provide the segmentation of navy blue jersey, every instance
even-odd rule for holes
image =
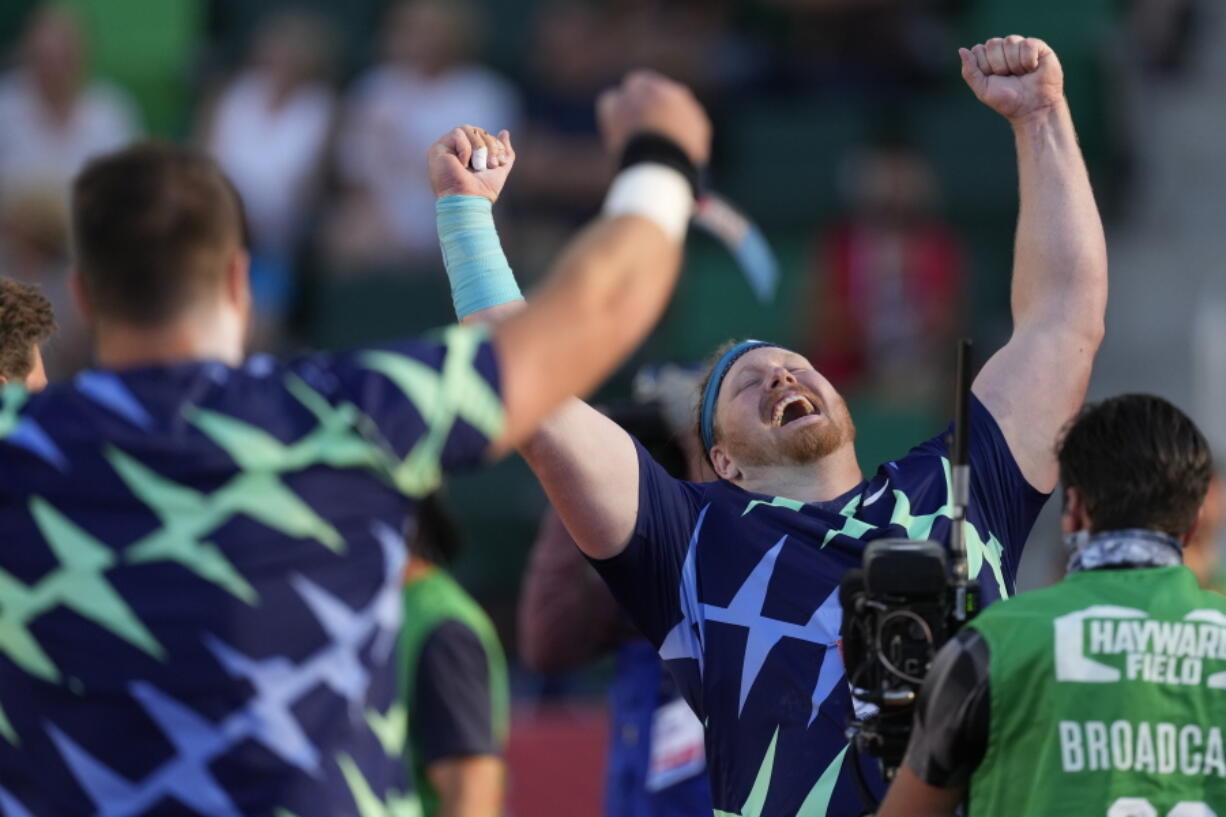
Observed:
[[[845,571],[860,565],[866,542],[880,537],[947,540],[951,518],[948,448],[944,434],[918,446],[836,500],[814,504],[749,493],[726,481],[698,484],[672,479],[640,448],[640,506],[635,531],[625,552],[595,565],[644,634],[653,641],[693,709],[707,726],[707,760],[716,815],[751,817],[851,817],[863,811],[847,756],[845,730],[854,709],[838,646],[841,617],[837,586]],[[970,574],[980,579],[985,603],[1010,595],[1025,540],[1046,497],[1024,479],[994,419],[978,400],[972,400],[971,483],[966,533]],[[881,795],[880,777],[865,763],[867,773]]]
[[[169,814],[220,817],[369,817],[412,813],[402,759],[404,720],[396,721],[395,645],[400,625],[404,530],[416,500],[436,487],[443,471],[478,463],[503,423],[493,348],[471,329],[450,328],[436,339],[336,356],[317,355],[287,365],[259,356],[238,369],[208,362],[117,371],[90,371],[33,397],[14,387],[0,393],[0,809],[6,817],[150,817]]]

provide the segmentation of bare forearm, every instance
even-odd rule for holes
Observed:
[[[1017,147],[1021,200],[1016,244],[1012,299],[1016,327],[1039,324],[1097,336],[1101,333],[1107,293],[1107,257],[1102,225],[1067,104],[1061,103],[1013,123]]]
[[[439,802],[437,817],[498,817],[503,813],[504,767],[501,758],[490,755],[482,755],[438,761],[427,767],[427,775],[438,794]]]

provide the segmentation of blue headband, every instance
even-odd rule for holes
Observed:
[[[766,347],[778,347],[778,344],[756,340],[745,340],[731,347],[716,361],[706,385],[702,398],[700,420],[700,433],[705,450],[709,452],[714,445],[714,419],[716,404],[722,383],[733,364],[745,354],[755,349]]]

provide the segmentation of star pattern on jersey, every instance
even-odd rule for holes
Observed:
[[[377,467],[377,451],[354,429],[358,411],[350,405],[335,408],[298,378],[290,375],[285,386],[314,414],[320,424],[300,440],[286,446],[260,429],[233,418],[200,409],[189,410],[189,419],[232,457],[241,470],[235,477],[209,495],[169,480],[118,449],[110,448],[105,456],[126,485],[158,519],[161,526],[127,547],[124,556],[129,562],[175,561],[251,605],[258,602],[258,595],[218,547],[205,538],[237,514],[245,515],[288,536],[314,539],[335,552],[343,551],[344,542],[340,534],[284,483],[279,475],[320,464],[336,467]]]
[[[337,762],[355,803],[359,817],[420,817],[421,811],[419,800],[415,795],[389,792],[386,801],[382,799],[374,792],[356,764],[349,756],[343,754],[337,757]]]
[[[854,515],[860,507],[861,495],[856,495],[839,511],[839,515],[844,518],[838,530],[831,526],[822,542],[823,548],[827,545],[838,535],[843,535],[857,539],[876,528],[876,526],[858,519]]]
[[[683,564],[679,589],[682,618],[667,635],[660,647],[659,654],[663,661],[691,659],[698,663],[700,677],[703,673],[705,664],[704,653],[705,632],[701,605],[697,599],[696,553],[698,542],[710,505],[702,507],[688,543],[686,559]]]
[[[115,373],[89,370],[79,373],[74,379],[74,384],[79,392],[99,405],[122,417],[136,427],[148,430],[154,425],[154,420],[119,377]]]
[[[247,739],[256,740],[286,762],[310,774],[318,774],[321,757],[297,721],[292,709],[300,699],[323,684],[345,700],[355,721],[360,721],[369,678],[358,653],[370,642],[379,660],[387,660],[400,623],[399,582],[405,556],[395,532],[383,525],[373,527],[383,552],[384,577],[375,597],[363,609],[354,612],[321,587],[299,576],[293,584],[329,638],[327,644],[297,664],[282,656],[253,660],[214,636],[205,641],[229,674],[249,680],[256,693],[246,705],[215,725],[146,682],[133,682],[130,692],[173,744],[177,753],[138,783],[119,777],[52,724],[47,728],[76,779],[98,808],[97,817],[134,817],[163,797],[175,798],[209,817],[242,817],[208,768],[213,761]]]
[[[469,327],[452,326],[442,332],[442,339],[448,348],[441,372],[407,356],[385,351],[368,351],[358,357],[361,365],[388,378],[417,409],[427,429],[402,461],[394,466],[392,475],[397,488],[409,496],[420,498],[436,489],[442,478],[440,457],[457,419],[463,419],[492,441],[498,437],[504,425],[504,410],[499,396],[474,366],[476,355],[486,335]]]
[[[171,797],[209,817],[244,817],[209,770],[210,762],[230,749],[245,736],[235,730],[216,727],[185,706],[143,681],[132,682],[130,691],[175,749],[175,755],[137,784],[131,783],[105,766],[54,725],[48,725],[47,730],[69,768],[97,808],[94,817],[132,817],[145,811],[163,798]]]
[[[372,708],[368,708],[365,713],[366,721],[372,732],[377,738],[385,753],[390,757],[401,757],[407,736],[408,724],[408,715],[407,710],[401,701],[396,700],[385,715]]]
[[[946,488],[946,502],[930,514],[913,515],[910,498],[902,490],[894,489],[895,503],[889,524],[898,525],[905,529],[907,537],[911,539],[924,540],[931,538],[931,532],[937,520],[944,519],[952,521],[953,513],[952,501],[949,487],[951,483],[951,471],[949,459],[941,457]],[[994,533],[985,540],[968,518],[962,522],[966,546],[968,575],[976,578],[986,563],[993,574],[1003,600],[1009,597],[1008,588],[1003,574],[1002,561],[1003,547]]]
[[[748,503],[741,516],[747,515],[758,506],[775,507],[779,507],[798,512],[802,510],[805,503],[800,501],[776,496],[769,501],[759,500],[753,500]]]
[[[34,817],[20,802],[0,785],[0,813],[7,817]]]
[[[837,589],[814,612],[805,624],[797,624],[764,616],[762,612],[771,579],[779,555],[787,539],[785,535],[766,553],[744,581],[727,607],[710,604],[702,604],[704,621],[745,627],[747,631],[745,651],[742,667],[738,712],[742,712],[749,692],[771,650],[785,637],[823,646],[828,650],[836,643],[839,617],[838,612]],[[822,680],[819,673],[819,689]]]
[[[159,659],[164,658],[164,650],[107,580],[105,573],[117,562],[114,552],[73,523],[40,497],[30,500],[30,511],[45,541],[58,561],[58,565],[35,583],[28,585],[0,568],[0,651],[33,676],[51,682],[60,681],[60,671],[29,630],[29,626],[42,615],[61,606],[95,622],[123,640]]]
[[[11,445],[23,448],[60,470],[67,469],[67,460],[56,444],[33,418],[20,416],[20,411],[29,399],[29,394],[23,387],[15,385],[4,388],[3,399],[0,403],[0,439]]]

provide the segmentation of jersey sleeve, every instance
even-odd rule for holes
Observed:
[[[971,474],[971,499],[990,531],[1000,539],[1007,559],[1015,572],[1020,562],[1022,550],[1038,515],[1050,495],[1034,488],[1022,473],[996,420],[982,403],[971,395],[972,435],[969,446]]]
[[[981,635],[970,628],[962,631],[939,651],[924,682],[919,699],[905,762],[914,773],[927,784],[940,788],[958,788],[966,786],[986,753],[990,723],[989,647]]]
[[[641,632],[658,648],[674,625],[682,618],[683,569],[689,542],[700,512],[702,486],[671,477],[636,439],[639,467],[639,507],[634,531],[625,549],[616,556],[606,560],[590,559],[618,601]]]
[[[1001,544],[1004,574],[1011,581],[1020,563],[1023,548],[1037,517],[1049,495],[1038,491],[1024,477],[1000,428],[988,409],[972,394],[970,400],[971,434],[968,447],[971,477],[968,518],[986,540],[994,538]],[[945,433],[921,445],[916,451],[922,454],[937,454],[948,458],[953,429],[952,424]]]
[[[449,758],[500,754],[493,717],[488,660],[479,638],[468,626],[457,620],[445,620],[424,641],[417,667],[413,699],[410,703],[410,729],[419,761],[426,765]]]
[[[317,374],[327,378],[336,403],[357,407],[359,430],[379,448],[397,487],[410,496],[422,496],[437,488],[443,473],[480,464],[491,442],[503,432],[504,416],[496,354],[484,327],[452,326],[433,336],[326,358]]]

